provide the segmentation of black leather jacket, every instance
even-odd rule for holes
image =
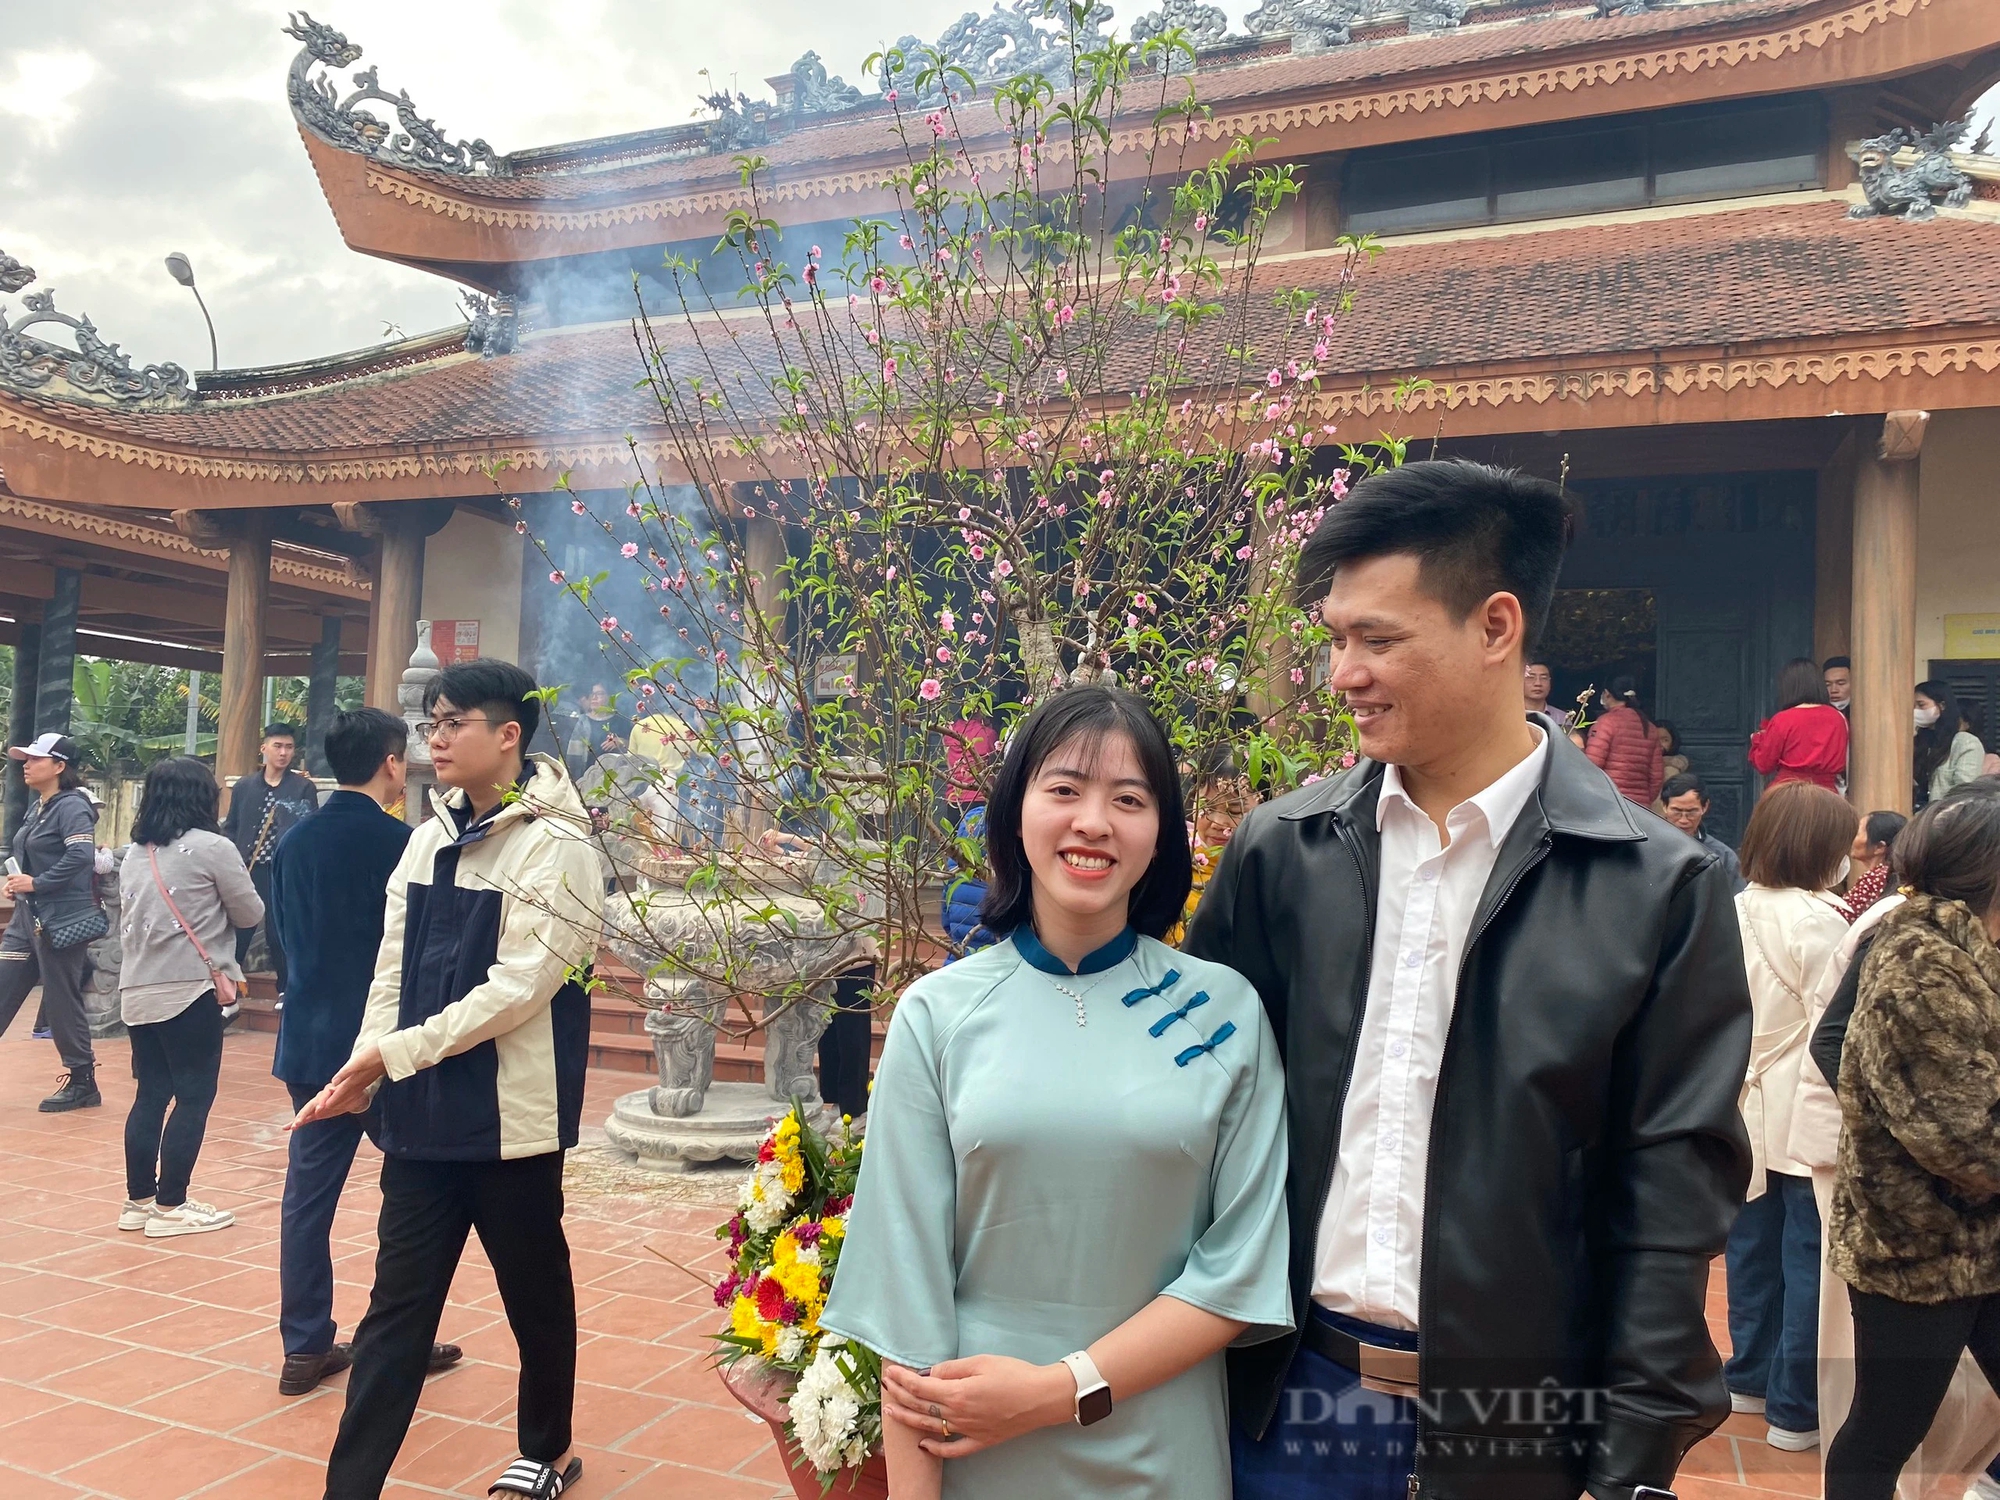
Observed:
[[[1728,1400],[1703,1312],[1711,1265],[1744,1198],[1751,1158],[1737,1103],[1751,1047],[1751,1007],[1730,885],[1716,859],[1663,821],[1625,801],[1605,775],[1562,735],[1552,735],[1544,781],[1504,840],[1469,934],[1441,1068],[1429,1149],[1419,1308],[1421,1402],[1416,1488],[1445,1500],[1626,1500],[1638,1484],[1669,1489],[1681,1455],[1727,1416]],[[1295,1314],[1303,1326],[1369,974],[1380,849],[1375,817],[1382,767],[1365,759],[1350,772],[1257,809],[1235,834],[1193,922],[1186,949],[1237,968],[1260,990],[1286,1061],[1291,1149],[1288,1191]],[[1229,1354],[1235,1419],[1257,1435],[1272,1421],[1298,1335]]]

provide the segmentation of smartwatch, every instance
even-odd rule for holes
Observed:
[[[1111,1390],[1087,1352],[1079,1351],[1064,1357],[1062,1361],[1069,1369],[1075,1381],[1074,1419],[1079,1426],[1090,1426],[1107,1418],[1114,1410]]]

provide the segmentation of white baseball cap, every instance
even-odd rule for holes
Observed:
[[[77,759],[77,748],[70,737],[54,732],[48,732],[39,736],[30,745],[10,747],[7,753],[12,760],[23,761],[32,757],[55,758],[71,764]]]

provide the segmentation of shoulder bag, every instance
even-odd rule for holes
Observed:
[[[109,918],[97,889],[94,863],[88,882],[94,907],[88,911],[54,924],[46,924],[37,916],[33,917],[35,930],[53,950],[65,950],[102,939],[110,930]],[[31,913],[33,908],[33,895],[28,894]]]
[[[178,909],[167,889],[158,866],[156,849],[148,844],[147,851],[156,887],[184,934],[192,944],[211,976],[217,1000],[225,1008],[237,1002],[237,983],[217,965]]]

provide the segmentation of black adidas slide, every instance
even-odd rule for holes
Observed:
[[[489,1488],[488,1496],[518,1495],[531,1500],[552,1500],[577,1483],[584,1471],[581,1457],[573,1457],[566,1469],[559,1472],[551,1465],[523,1458],[516,1460]]]

